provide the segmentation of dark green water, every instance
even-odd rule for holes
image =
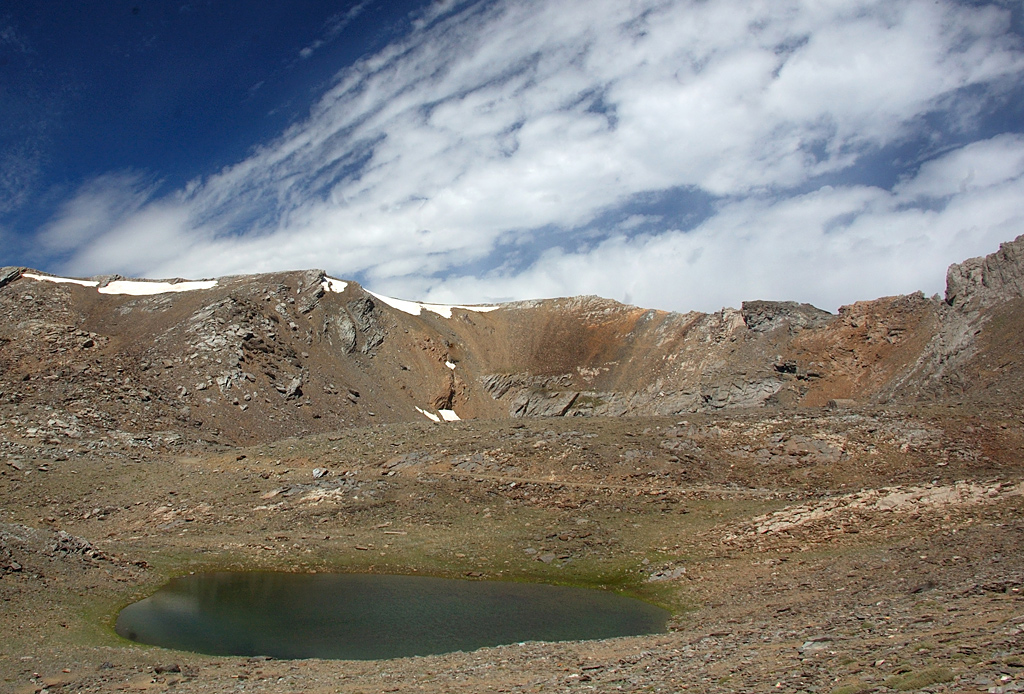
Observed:
[[[255,572],[224,572],[191,575],[173,580],[152,596],[122,610],[116,622],[116,632],[127,639],[148,644],[215,655],[270,656],[280,658],[379,659],[450,652],[533,640],[555,641],[605,638],[663,632],[670,613],[647,603],[602,591],[558,586],[490,581],[469,581],[413,576],[347,574],[302,574]]]

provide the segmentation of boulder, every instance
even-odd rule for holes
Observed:
[[[287,399],[294,399],[299,397],[303,394],[302,387],[302,381],[301,377],[296,377],[291,380],[287,386],[280,384],[275,386],[276,390],[280,393]]]
[[[827,408],[832,410],[843,409],[854,407],[857,405],[857,401],[853,399],[848,399],[836,398],[828,401]]]

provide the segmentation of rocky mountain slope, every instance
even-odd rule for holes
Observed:
[[[389,299],[314,271],[200,281],[69,280],[14,267],[0,272],[0,690],[35,694],[72,691],[291,692],[661,691],[822,693],[1024,691],[1024,413],[1021,408],[1024,236],[989,256],[950,267],[945,298],[912,295],[855,303],[835,315],[801,304],[756,301],[712,314],[656,312],[588,296],[489,307],[443,307]],[[117,611],[184,573],[222,570],[391,573],[573,584],[619,591],[663,605],[674,613],[664,634],[597,641],[519,644],[419,658],[362,662],[209,656],[140,646],[115,634]]]
[[[1022,236],[990,256],[950,267],[945,299],[917,294],[854,303],[833,315],[804,303],[752,301],[714,313],[670,313],[639,308],[592,296],[510,303],[494,307],[444,307],[390,300],[316,270],[224,278],[203,283],[127,281],[115,276],[69,281],[18,268],[0,268],[0,407],[8,439],[33,438],[63,446],[88,431],[150,448],[199,442],[248,443],[378,422],[535,416],[668,415],[753,407],[820,406],[950,399],[986,402],[1011,398],[1024,384],[1018,337],[1024,327],[1024,240]]]

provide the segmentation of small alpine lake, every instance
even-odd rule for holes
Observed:
[[[124,638],[146,644],[213,655],[264,656],[285,659],[310,658],[368,660],[435,654],[530,641],[560,641],[608,638],[664,632],[670,612],[642,601],[599,590],[541,584],[461,580],[419,576],[362,574],[304,574],[269,572],[215,572],[176,577],[150,597],[124,608],[117,618],[115,629]]]

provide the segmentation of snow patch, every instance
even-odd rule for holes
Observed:
[[[39,281],[47,281],[57,283],[64,283],[75,284],[87,287],[97,287],[99,283],[96,281],[83,280],[68,278],[49,276],[26,272],[21,274],[24,277]]]
[[[497,310],[501,306],[469,305],[448,305],[424,303],[392,298],[366,290],[371,294],[393,308],[415,316],[421,315],[423,310],[431,311],[445,318],[451,318],[453,309],[460,309],[478,312],[486,312]]]
[[[175,283],[126,280],[118,280],[98,288],[98,293],[142,296],[173,292],[180,292],[213,288],[217,284],[217,280],[199,281],[188,281]],[[98,281],[49,276],[26,272],[21,275],[32,280],[74,284],[86,287],[99,287]]]
[[[144,296],[164,293],[181,292],[210,289],[218,284],[217,280],[176,282],[178,283],[126,280],[116,280],[98,289],[99,293],[107,294],[122,295]]]
[[[439,416],[420,408],[417,405],[415,409],[428,418],[435,422],[439,422],[441,421]]]
[[[439,415],[416,406],[415,409],[428,418],[435,422],[445,421],[446,422],[461,421],[461,419],[453,410],[447,409],[442,409],[438,410]]]
[[[416,316],[420,315],[422,311],[422,305],[415,302],[397,299],[377,294],[373,292],[367,292],[379,299],[393,308],[407,313]]]
[[[329,292],[338,293],[343,293],[347,286],[347,282],[328,277],[325,277],[322,283],[323,289]]]

